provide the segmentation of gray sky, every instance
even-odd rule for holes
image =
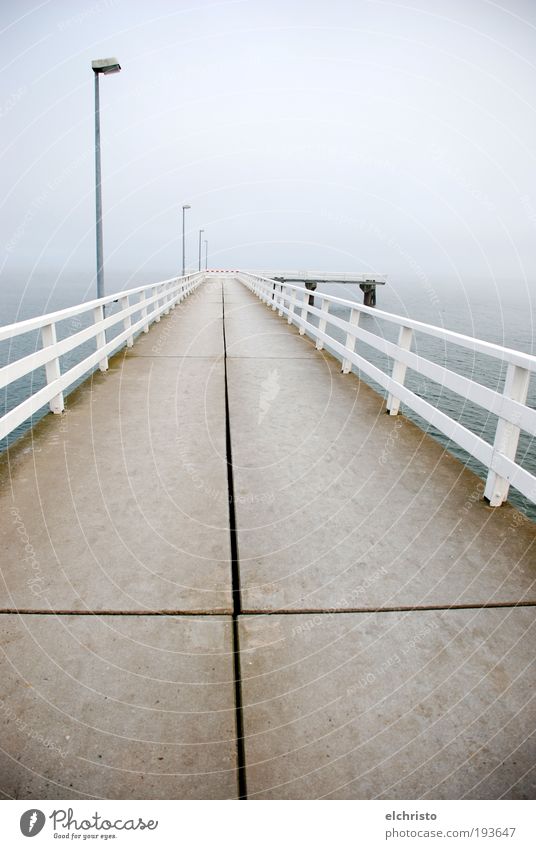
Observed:
[[[292,267],[385,272],[395,279],[492,281],[524,291],[535,280],[536,190],[535,103],[536,3],[525,0],[495,3],[484,0],[214,0],[144,0],[49,1],[3,0],[0,9],[0,110],[2,177],[0,279],[5,285],[11,273],[41,269],[94,272],[93,59],[116,54],[124,70],[101,81],[106,272],[150,279],[174,274],[180,267],[180,205],[190,202],[188,244],[190,262],[196,261],[197,228],[206,228],[211,267]]]

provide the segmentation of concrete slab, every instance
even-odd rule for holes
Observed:
[[[159,322],[152,325],[149,333],[139,335],[134,346],[128,354],[134,357],[167,357],[174,356],[215,358],[223,356],[223,337],[221,287],[219,293],[219,300],[215,300],[218,292],[214,292],[214,300],[204,291],[206,286],[202,285],[184,301],[173,309],[167,316],[163,316]]]
[[[305,358],[315,356],[316,352],[313,344],[310,340],[300,336],[296,328],[281,320],[277,313],[260,304],[257,298],[238,281],[230,280],[224,286],[226,349],[228,358]]]
[[[266,616],[246,617],[240,623],[248,789],[249,799],[389,799],[534,798],[536,791],[536,754],[532,737],[536,718],[531,670],[536,622],[532,608],[400,613]]]
[[[64,416],[48,416],[0,462],[3,560],[0,608],[72,610],[117,610],[228,611],[232,610],[227,478],[225,444],[224,377],[222,361],[192,358],[145,358],[119,355],[107,374],[97,374],[70,397]]]
[[[243,304],[252,299],[257,300],[253,294],[236,278],[231,271],[227,276],[221,276],[213,280],[215,284],[219,283],[223,288],[226,304],[235,303]]]
[[[6,657],[3,667],[0,721],[2,744],[0,755],[0,792],[4,798],[31,799],[227,799],[236,797],[235,739],[230,618],[218,617],[96,616],[5,615],[0,618],[0,636]]]
[[[482,501],[483,483],[404,417],[386,417],[382,399],[354,375],[340,375],[340,365],[329,354],[317,354],[309,360],[236,358],[228,361],[229,396],[243,609],[249,611],[288,609],[351,609],[536,601],[536,527],[509,505],[493,511]],[[267,325],[272,314],[266,309]]]
[[[295,328],[291,328],[273,313],[267,310],[267,316],[260,317],[255,304],[246,306],[235,304],[235,309],[229,317],[226,310],[226,342],[228,358],[251,358],[277,360],[289,358],[294,359],[308,359],[318,355],[311,340],[301,337]]]

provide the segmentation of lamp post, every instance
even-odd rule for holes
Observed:
[[[204,233],[204,229],[200,229],[199,232],[199,242],[198,263],[198,270],[201,271],[201,266],[202,244],[202,234]]]
[[[184,204],[182,207],[182,276],[185,277],[185,216],[185,210],[192,208],[189,204]]]
[[[208,240],[205,239],[204,241],[205,249],[205,270],[207,270],[208,266]]]
[[[95,91],[95,166],[96,188],[96,249],[97,271],[97,297],[101,299],[104,295],[103,250],[102,207],[101,172],[100,127],[100,112],[99,79],[100,73],[105,75],[117,73],[121,70],[121,66],[115,57],[91,61],[94,73]]]

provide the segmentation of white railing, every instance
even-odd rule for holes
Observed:
[[[493,507],[506,501],[510,485],[530,500],[536,503],[536,476],[515,462],[520,429],[532,436],[536,436],[536,410],[526,404],[531,373],[536,372],[536,357],[461,334],[322,293],[315,293],[321,307],[310,304],[311,290],[294,285],[276,283],[272,280],[247,272],[240,272],[237,276],[249,289],[281,316],[286,315],[289,324],[297,325],[302,336],[306,332],[314,339],[319,350],[326,346],[342,360],[342,373],[349,373],[353,365],[381,386],[387,392],[387,410],[390,415],[397,415],[401,402],[484,465],[488,471],[484,496]],[[415,331],[493,358],[507,367],[503,392],[498,392],[411,351]],[[472,402],[498,417],[494,443],[489,443],[412,391],[404,385],[407,368]],[[399,327],[398,342],[391,342],[359,326],[360,314],[368,314]],[[389,375],[356,351],[357,341],[362,341],[392,359],[394,365]],[[349,308],[349,316],[346,320],[330,313],[330,305]],[[343,344],[325,331],[328,324],[346,334]],[[309,322],[309,315],[318,318],[318,326]]]
[[[3,415],[0,419],[0,439],[4,438],[48,403],[51,412],[60,413],[64,410],[64,395],[78,380],[97,366],[102,371],[108,370],[108,356],[111,352],[134,345],[134,336],[141,331],[147,333],[151,324],[158,321],[193,291],[204,279],[204,273],[193,273],[185,276],[127,290],[38,317],[0,327],[0,341],[11,340],[34,331],[40,331],[42,348],[17,359],[0,369],[0,388],[3,388],[45,366],[46,384]],[[95,339],[95,351],[61,374],[60,357]],[[59,322],[74,318],[74,324],[79,323],[81,315],[93,323],[78,332],[72,332],[58,342],[56,329]],[[123,328],[107,342],[105,332],[119,323]],[[105,317],[105,305],[119,302],[119,310]]]

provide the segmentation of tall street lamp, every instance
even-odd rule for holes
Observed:
[[[185,210],[192,208],[189,204],[184,204],[182,207],[182,276],[185,277]]]
[[[95,84],[95,165],[96,187],[96,247],[97,269],[97,297],[101,299],[104,295],[103,250],[102,207],[101,172],[100,127],[99,76],[117,73],[122,69],[115,56],[106,59],[92,60]]]
[[[199,242],[198,263],[198,270],[201,271],[201,265],[202,243],[202,234],[204,233],[204,229],[200,229],[199,232]]]
[[[205,270],[209,269],[208,268],[208,240],[204,240],[205,250]]]

